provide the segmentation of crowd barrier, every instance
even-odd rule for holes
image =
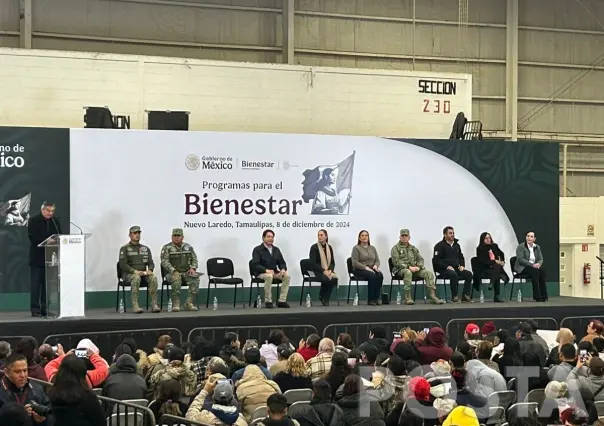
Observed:
[[[481,328],[485,322],[489,321],[493,322],[497,330],[504,329],[509,330],[513,335],[520,323],[529,319],[535,320],[538,324],[539,328],[545,330],[555,330],[559,329],[558,323],[554,318],[548,317],[510,317],[506,318],[456,318],[449,321],[446,326],[446,331],[448,338],[448,344],[455,349],[458,340],[462,340],[464,335],[465,329],[468,323],[475,323]]]
[[[589,323],[593,320],[598,320],[604,322],[604,316],[574,316],[572,317],[566,317],[561,320],[560,324],[560,328],[567,328],[571,330],[576,337],[577,342],[578,341],[587,334],[587,327]]]
[[[369,339],[369,333],[372,327],[381,327],[385,328],[388,340],[392,340],[393,333],[398,332],[402,329],[408,327],[419,332],[425,328],[438,327],[442,327],[437,321],[408,321],[406,322],[374,322],[366,323],[330,324],[325,327],[323,331],[323,336],[328,337],[335,341],[340,333],[347,333],[351,335],[355,345],[359,345]]]
[[[5,341],[9,343],[11,347],[11,348],[15,348],[17,344],[21,339],[25,338],[29,338],[33,339],[36,341],[38,340],[31,336],[0,336],[0,341]]]
[[[160,329],[141,329],[123,330],[92,332],[70,333],[50,335],[46,337],[43,343],[47,343],[53,345],[61,344],[66,352],[70,349],[75,349],[80,340],[86,338],[90,339],[100,350],[100,354],[110,363],[116,347],[127,337],[131,337],[135,339],[138,347],[148,353],[152,353],[153,349],[157,342],[158,337],[162,335],[170,335],[175,345],[182,346],[183,340],[181,331],[174,328],[162,328]]]
[[[206,340],[214,342],[220,346],[224,337],[227,332],[234,332],[238,334],[242,347],[246,340],[251,339],[257,340],[259,344],[263,344],[268,338],[271,332],[277,329],[282,330],[292,343],[296,347],[300,339],[305,339],[311,334],[318,334],[317,329],[311,325],[280,325],[258,326],[248,326],[243,325],[239,326],[213,327],[200,327],[192,329],[189,333],[187,341],[192,342],[196,338],[201,336]]]
[[[157,424],[160,426],[207,426],[207,425],[189,420],[181,417],[169,415],[163,415],[159,420]]]
[[[98,395],[95,388],[99,402],[104,410],[108,426],[156,426],[155,416],[152,411],[147,407],[149,401],[145,400],[138,400],[122,401]],[[42,385],[47,394],[53,384],[48,382],[36,379],[29,378],[30,381]]]

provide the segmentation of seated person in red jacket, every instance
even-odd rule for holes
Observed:
[[[101,386],[109,374],[109,367],[106,361],[99,355],[97,347],[88,339],[83,339],[78,345],[78,349],[73,349],[65,353],[61,345],[57,345],[59,356],[48,363],[45,367],[45,371],[49,381],[52,382],[63,360],[66,356],[74,353],[79,357],[84,358],[87,367],[87,371],[86,375],[87,381],[91,388],[96,388]]]
[[[450,360],[451,355],[453,351],[448,345],[447,347],[446,335],[443,329],[439,327],[432,327],[426,337],[418,348],[420,355],[420,364],[423,366],[428,365],[441,359],[446,361]]]
[[[318,348],[321,337],[316,334],[311,334],[306,340],[302,339],[299,343],[299,348],[297,352],[303,357],[305,362],[314,357],[318,355]]]

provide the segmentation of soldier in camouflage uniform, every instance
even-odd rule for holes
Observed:
[[[141,230],[139,226],[132,226],[129,231],[130,242],[120,248],[119,259],[119,266],[124,282],[130,284],[131,288],[132,305],[134,313],[142,313],[143,309],[139,305],[139,291],[141,280],[146,280],[147,288],[151,296],[152,302],[152,311],[158,313],[160,309],[157,303],[157,293],[158,287],[157,278],[153,272],[154,268],[154,264],[152,254],[150,249],[140,243]]]
[[[411,293],[411,284],[413,279],[420,278],[425,280],[430,303],[437,304],[441,304],[445,302],[436,297],[435,290],[435,280],[433,272],[424,267],[424,260],[416,247],[409,243],[410,237],[409,229],[401,229],[399,242],[391,249],[391,256],[393,265],[393,269],[392,273],[397,277],[402,278],[404,283],[404,296],[406,305],[413,305],[414,303]]]
[[[196,273],[198,266],[198,258],[192,246],[187,243],[183,243],[183,231],[180,227],[172,230],[172,241],[162,247],[161,258],[162,274],[166,274],[165,278],[171,285],[172,310],[176,312],[180,311],[180,292],[183,281],[188,288],[188,296],[184,306],[185,310],[193,311],[197,311],[198,309],[193,302],[198,291],[200,280]]]

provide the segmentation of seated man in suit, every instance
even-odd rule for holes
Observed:
[[[408,229],[401,229],[400,234],[399,241],[391,250],[391,257],[393,265],[393,274],[397,277],[402,278],[404,283],[404,296],[406,305],[413,305],[414,301],[411,295],[411,283],[413,278],[423,278],[426,282],[426,286],[430,303],[437,304],[445,303],[436,297],[435,290],[435,283],[434,274],[424,266],[424,260],[419,251],[414,245],[410,244],[410,234]]]
[[[273,245],[274,239],[274,232],[269,229],[263,231],[262,237],[264,242],[253,249],[252,256],[252,273],[264,281],[265,303],[265,308],[273,308],[272,297],[272,284],[274,279],[279,279],[282,281],[279,299],[276,307],[287,308],[291,306],[286,302],[289,286],[290,278],[287,272],[287,265],[279,249]]]
[[[470,293],[473,279],[473,275],[469,270],[465,269],[465,260],[460,246],[455,236],[454,227],[448,226],[443,229],[443,239],[435,245],[434,250],[433,264],[435,271],[445,279],[449,279],[452,296],[452,302],[459,302],[458,291],[458,283],[460,279],[464,281],[462,302],[471,302]]]

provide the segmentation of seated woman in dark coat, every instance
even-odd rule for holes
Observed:
[[[510,280],[503,268],[505,264],[505,256],[497,244],[493,242],[491,235],[487,232],[483,232],[480,236],[479,244],[476,250],[477,263],[474,269],[474,279],[475,287],[479,287],[480,281],[484,276],[490,278],[490,286],[494,287],[494,302],[504,302],[499,296],[500,290],[500,281],[503,280],[505,286]]]
[[[328,232],[324,229],[318,230],[318,241],[310,247],[309,258],[314,273],[317,278],[321,280],[321,285],[319,295],[320,300],[324,306],[329,306],[329,301],[333,288],[337,287],[338,282],[338,278],[335,273],[335,259],[332,247],[328,244]]]

